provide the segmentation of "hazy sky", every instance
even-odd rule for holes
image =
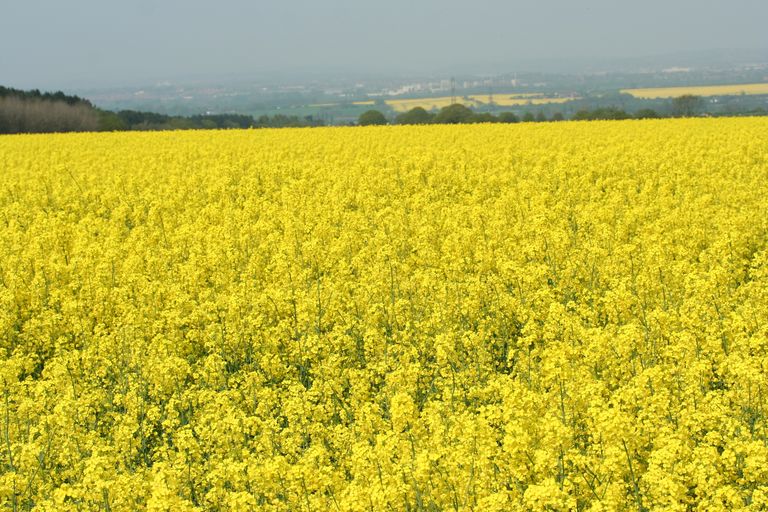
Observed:
[[[477,0],[223,0],[22,0],[0,0],[0,84],[22,87],[41,87],[134,84],[203,75],[317,71],[401,72],[454,70],[459,74],[464,68],[497,67],[524,59],[544,59],[566,57],[628,57],[717,48],[768,48],[768,0]],[[502,73],[511,69],[487,70]]]

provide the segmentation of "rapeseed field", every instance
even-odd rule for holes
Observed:
[[[553,104],[558,104],[580,99],[576,96],[568,97],[545,97],[544,94],[531,93],[527,94],[505,94],[483,95],[472,95],[468,97],[480,104],[493,104],[501,106],[540,105]]]
[[[477,95],[471,95],[467,97],[454,98],[449,96],[429,98],[392,99],[384,102],[397,112],[404,112],[414,108],[419,107],[429,110],[444,108],[456,103],[462,104],[468,107],[476,107],[491,103],[501,106],[515,106],[536,105],[557,104],[564,103],[580,98],[574,97],[546,97],[539,93],[519,93],[513,94]],[[354,104],[374,104],[371,102],[357,102]]]
[[[721,85],[697,86],[664,87],[633,89],[625,89],[620,92],[629,94],[635,97],[647,99],[670,98],[678,97],[684,95],[711,96],[748,95],[768,95],[768,82],[764,83],[743,84]]]
[[[740,118],[522,124],[8,136],[0,140],[0,500],[7,510],[74,511],[262,511],[767,510],[768,493],[768,119]]]

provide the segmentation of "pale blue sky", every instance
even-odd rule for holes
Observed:
[[[513,1],[491,0],[384,0],[373,2],[362,0],[134,0],[129,2],[108,0],[0,0],[0,84],[47,88],[68,84],[91,85],[151,82],[195,75],[256,74],[329,70],[339,72],[405,72],[453,69],[459,72],[478,63],[501,69],[521,59],[545,59],[561,57],[628,57],[717,48],[768,48],[768,1],[764,0],[535,0]]]

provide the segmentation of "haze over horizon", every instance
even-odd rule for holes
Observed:
[[[681,0],[676,2],[647,0],[635,9],[607,0],[525,2],[436,0],[424,0],[416,4],[400,0],[368,4],[347,0],[288,0],[253,3],[245,0],[222,0],[214,4],[200,0],[169,0],[160,4],[147,0],[125,3],[83,0],[60,3],[47,0],[31,0],[4,5],[0,25],[0,85],[30,88],[113,86],[171,80],[184,76],[307,73],[429,73],[450,69],[460,72],[485,66],[501,73],[512,62],[574,58],[615,59],[724,48],[761,50],[768,47],[764,26],[768,15],[768,3],[756,0],[738,0],[730,2]]]

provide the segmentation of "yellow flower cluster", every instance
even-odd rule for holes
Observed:
[[[766,510],[768,496],[768,120],[755,118],[572,123],[8,136],[0,139],[0,502],[10,510],[204,511],[557,510]]]

